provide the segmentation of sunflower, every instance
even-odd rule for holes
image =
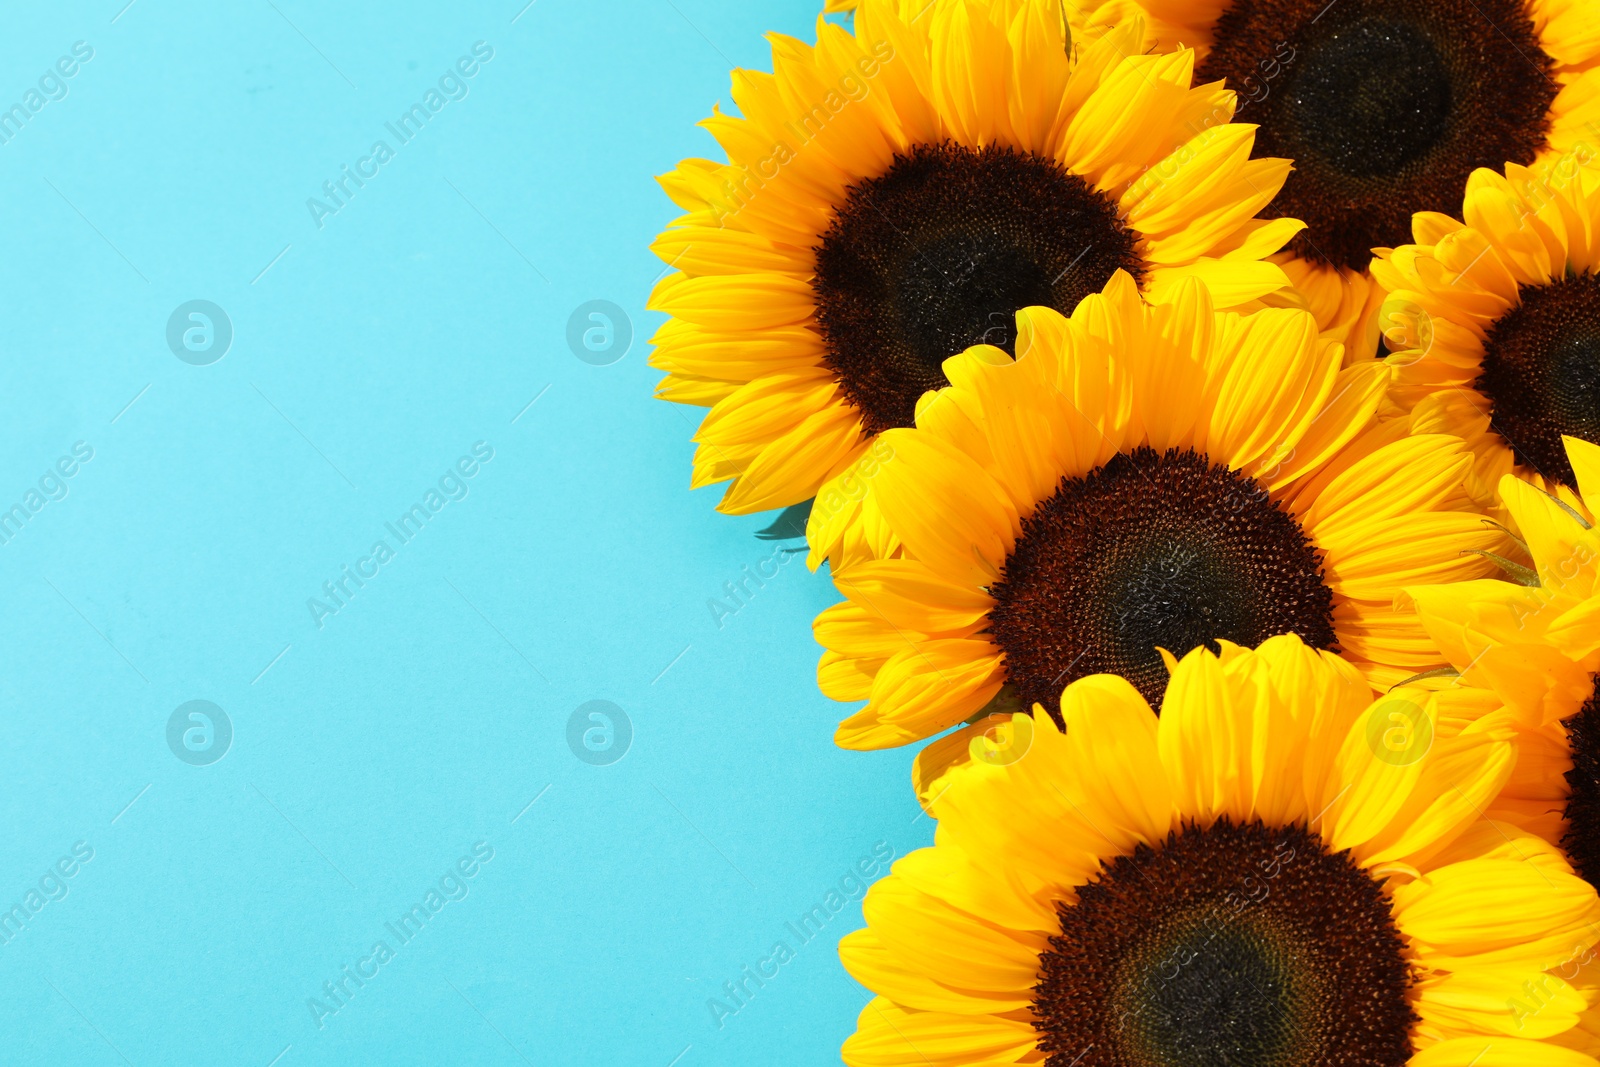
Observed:
[[[1218,654],[1199,648],[1177,664],[1158,719],[1131,683],[1109,674],[1075,681],[1059,701],[1062,726],[1042,711],[1013,717],[1033,738],[1025,756],[1002,764],[971,762],[950,775],[934,804],[937,843],[903,858],[864,898],[865,926],[839,943],[845,969],[874,993],[842,1051],[850,1067],[1163,1064],[1414,1065],[1418,1067],[1594,1067],[1590,1057],[1550,1042],[1574,1028],[1586,999],[1551,969],[1589,950],[1600,931],[1597,897],[1546,841],[1478,815],[1510,775],[1516,754],[1502,723],[1494,718],[1396,750],[1382,740],[1397,701],[1429,728],[1439,720],[1431,701],[1378,700],[1355,668],[1286,634],[1252,651],[1222,642]]]
[[[1487,814],[1562,847],[1577,873],[1592,885],[1600,885],[1600,533],[1593,525],[1600,508],[1600,446],[1568,436],[1565,440],[1565,458],[1576,475],[1577,494],[1563,489],[1557,495],[1508,473],[1499,482],[1501,509],[1516,538],[1522,560],[1503,559],[1509,580],[1486,579],[1406,590],[1445,660],[1449,687],[1438,693],[1469,717],[1504,709],[1519,728],[1517,768]],[[1570,1043],[1600,1054],[1600,1009],[1586,1014]],[[1575,969],[1579,986],[1600,995],[1600,967]]]
[[[1393,684],[1437,662],[1415,614],[1395,610],[1392,599],[1407,584],[1461,580],[1490,572],[1491,563],[1460,550],[1503,548],[1503,535],[1470,510],[1460,483],[1469,460],[1459,439],[1411,432],[1406,419],[1374,420],[1390,373],[1378,360],[1341,367],[1341,346],[1320,337],[1310,313],[1291,309],[1216,313],[1201,282],[1189,282],[1171,305],[1144,304],[1127,274],[1120,274],[1067,317],[1044,307],[1019,312],[1018,359],[982,345],[944,363],[952,385],[923,399],[915,428],[886,431],[877,443],[889,456],[863,486],[860,520],[841,532],[812,518],[814,546],[864,530],[861,546],[837,550],[853,560],[833,573],[846,599],[818,616],[819,684],[830,698],[869,702],[840,726],[835,740],[850,748],[885,748],[933,735],[998,702],[1050,708],[1073,678],[1104,672],[1123,675],[1156,704],[1169,674],[1165,658],[1223,638],[1251,646],[1275,634],[1297,633],[1314,647],[1345,650],[1376,684]]]
[[[1376,313],[1383,294],[1368,271],[1373,249],[1405,242],[1415,212],[1457,213],[1468,178],[1475,168],[1523,165],[1596,150],[1600,99],[1600,0],[1223,0],[1082,0],[1090,21],[1104,21],[1132,9],[1148,13],[1149,46],[1160,50],[1182,41],[1196,49],[1198,82],[1222,79],[1240,94],[1238,119],[1259,125],[1256,147],[1263,155],[1289,157],[1296,168],[1264,216],[1293,216],[1307,223],[1280,261],[1325,328],[1346,344],[1350,358],[1371,357],[1378,343]]]
[[[1251,159],[1254,127],[1230,124],[1235,95],[1217,83],[1193,85],[1193,51],[1142,54],[1143,22],[1137,16],[1093,34],[1068,34],[1059,0],[866,0],[854,17],[854,32],[819,20],[817,46],[774,35],[774,74],[736,70],[731,93],[742,117],[717,113],[703,123],[727,153],[728,164],[690,158],[660,180],[684,212],[652,245],[672,269],[656,286],[648,306],[671,316],[654,337],[653,365],[668,372],[657,395],[710,409],[695,434],[694,487],[731,480],[719,509],[738,514],[798,504],[859,460],[882,429],[911,425],[918,397],[945,384],[940,363],[980,340],[1011,352],[1015,310],[1032,304],[1069,310],[1121,268],[1155,301],[1170,300],[1183,278],[1203,276],[1225,306],[1243,306],[1287,286],[1284,269],[1265,261],[1302,228],[1298,220],[1253,218],[1280,188],[1291,166],[1282,159]]]
[[[1408,588],[1407,593],[1444,658],[1460,700],[1503,704],[1525,732],[1534,757],[1519,769],[1517,782],[1497,808],[1508,819],[1568,845],[1575,867],[1589,880],[1600,885],[1600,531],[1594,528],[1594,515],[1600,512],[1600,446],[1567,437],[1566,454],[1581,489],[1558,497],[1510,474],[1501,479],[1499,490],[1505,516],[1526,561],[1503,560],[1510,577]]]
[[[1393,398],[1421,418],[1468,441],[1476,458],[1470,488],[1486,504],[1503,475],[1513,472],[1545,488],[1574,485],[1574,472],[1561,442],[1564,434],[1600,443],[1600,242],[1600,168],[1591,155],[1533,169],[1507,165],[1503,173],[1481,168],[1468,181],[1461,222],[1444,215],[1418,215],[1414,224],[1416,242],[1385,252],[1373,272],[1392,293],[1383,307],[1396,375]]]

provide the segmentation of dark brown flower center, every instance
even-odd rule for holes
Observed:
[[[1004,148],[971,149],[946,143],[920,146],[897,158],[884,175],[853,185],[816,250],[816,317],[826,345],[826,358],[847,397],[860,410],[867,432],[912,425],[916,401],[927,391],[947,385],[941,362],[975,344],[990,343],[1014,354],[1016,310],[1044,305],[1069,314],[1084,296],[1100,290],[1119,267],[1141,280],[1146,270],[1136,248],[1137,235],[1120,221],[1115,202],[1050,160]]]
[[[1382,885],[1354,865],[1347,851],[1330,855],[1320,838],[1299,827],[1270,828],[1257,821],[1239,827],[1225,819],[1204,830],[1189,824],[1153,849],[1145,846],[1104,866],[1095,881],[1079,889],[1076,904],[1059,904],[1060,931],[1042,956],[1033,1014],[1048,1067],[1322,1067],[1329,1065],[1400,1067],[1412,1054],[1410,1032],[1417,1019],[1406,995],[1414,979]]]
[[[1458,215],[1467,178],[1474,168],[1531,163],[1547,139],[1550,106],[1557,92],[1553,62],[1542,47],[1523,0],[1236,0],[1215,23],[1213,51],[1196,71],[1197,83],[1223,78],[1241,95],[1238,120],[1259,123],[1255,153],[1294,159],[1295,169],[1263,216],[1302,218],[1309,226],[1289,247],[1297,254],[1351,269],[1366,270],[1374,247],[1396,245],[1410,240],[1412,213],[1426,210]]]
[[[1600,676],[1597,676],[1594,691],[1578,713],[1564,720],[1573,767],[1564,775],[1570,791],[1564,812],[1566,824],[1562,844],[1576,872],[1592,885],[1600,886]]]
[[[1065,479],[1028,519],[992,593],[991,634],[1005,654],[1008,680],[1028,706],[1037,701],[1058,717],[1061,690],[1073,679],[1107,671],[1127,678],[1157,707],[1168,681],[1159,647],[1179,657],[1204,644],[1216,651],[1219,638],[1251,647],[1276,634],[1295,633],[1313,647],[1335,649],[1331,592],[1323,580],[1320,555],[1294,518],[1254,481],[1189,450],[1159,453],[1141,447],[1082,477]]]
[[[1491,426],[1515,452],[1518,461],[1551,479],[1573,487],[1576,482],[1561,439],[1564,434],[1600,444],[1600,278],[1588,272],[1541,286],[1520,288],[1518,305],[1493,324],[1485,339],[1482,373],[1475,386],[1492,402]]]

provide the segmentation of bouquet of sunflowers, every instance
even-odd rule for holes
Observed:
[[[809,565],[826,566],[843,599],[816,618],[821,691],[856,706],[834,735],[848,749],[920,745],[911,787],[938,825],[934,845],[902,858],[864,899],[865,926],[839,945],[845,968],[875,994],[842,1049],[852,1067],[1011,1065],[1167,1067],[1594,1067],[1600,1039],[1600,531],[1600,0],[830,0],[814,45],[774,36],[771,72],[733,72],[734,113],[705,119],[726,160],[686,159],[661,182],[683,212],[653,246],[670,267],[650,303],[669,318],[653,340],[663,399],[704,407],[691,484],[728,483],[720,508],[735,515],[809,503]]]

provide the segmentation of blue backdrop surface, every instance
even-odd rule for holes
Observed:
[[[645,296],[662,269],[646,245],[675,212],[652,176],[715,146],[694,123],[727,97],[729,66],[770,67],[765,30],[813,37],[817,0],[566,0],[328,5],[299,0],[72,0],[12,7],[0,43],[0,285],[7,321],[0,427],[0,679],[9,729],[0,788],[0,1062],[33,1064],[624,1064],[657,1067],[831,1062],[867,996],[839,967],[836,940],[860,924],[860,886],[932,834],[909,794],[907,753],[845,754],[830,743],[841,710],[816,692],[811,618],[836,595],[765,529],[774,516],[717,516],[717,491],[687,491],[694,412],[653,400]]]

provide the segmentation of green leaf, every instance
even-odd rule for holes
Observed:
[[[1570,505],[1555,495],[1547,492],[1547,495],[1561,508],[1565,511],[1586,530],[1592,529],[1592,524],[1588,521],[1575,509]]]
[[[1401,687],[1418,682],[1438,678],[1454,678],[1459,677],[1459,671],[1451,667],[1441,667],[1413,675],[1397,683],[1388,690],[1390,692]]]
[[[788,540],[805,536],[807,524],[814,500],[808,500],[784,509],[770,525],[757,532],[755,536],[762,540]]]
[[[1504,571],[1507,575],[1520,584],[1527,587],[1539,587],[1541,583],[1537,574],[1533,569],[1494,553],[1477,549],[1467,549],[1464,553],[1477,554],[1492,561]]]
[[[1499,530],[1514,542],[1523,552],[1531,557],[1531,552],[1526,542],[1508,527],[1496,521],[1489,519],[1481,519],[1485,525]]]

